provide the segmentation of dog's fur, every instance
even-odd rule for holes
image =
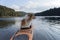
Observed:
[[[28,14],[28,19],[26,20],[27,19],[23,19],[21,22],[21,26],[23,26],[28,22],[26,21],[31,21],[33,19],[34,15],[32,14]]]

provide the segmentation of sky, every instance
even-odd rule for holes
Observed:
[[[19,11],[30,12],[36,13],[37,12],[41,12],[49,9],[52,8],[56,7],[56,8],[60,7],[60,0],[0,0],[0,5],[6,6],[15,10],[15,11]]]

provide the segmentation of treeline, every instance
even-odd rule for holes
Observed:
[[[35,16],[60,16],[60,8],[53,8],[55,9],[51,9],[38,13],[36,13]]]
[[[15,11],[14,9],[9,8],[5,6],[0,5],[0,17],[15,17],[20,16],[18,17],[23,16],[27,13],[19,11]]]

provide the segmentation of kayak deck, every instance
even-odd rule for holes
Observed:
[[[12,36],[10,40],[14,40],[14,38],[21,35],[27,35],[29,39],[30,40],[34,39],[33,38],[33,35],[32,28],[28,29],[22,29],[18,31]],[[23,36],[21,36],[21,37],[22,37]],[[23,37],[23,39],[24,39],[24,38]]]

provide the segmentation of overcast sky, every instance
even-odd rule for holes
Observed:
[[[0,5],[6,6],[16,10],[16,11],[20,11],[31,12],[39,12],[47,10],[51,8],[58,7],[60,7],[60,0],[0,0]]]

